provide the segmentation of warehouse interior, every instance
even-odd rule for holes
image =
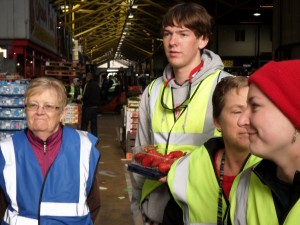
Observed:
[[[154,0],[100,1],[71,1],[57,0],[52,3],[59,13],[58,22],[61,27],[60,32],[71,33],[72,38],[76,39],[81,46],[84,53],[92,63],[100,64],[109,60],[114,59],[128,63],[133,62],[143,62],[148,61],[157,55],[163,55],[160,27],[161,18],[166,10],[173,5],[180,2],[185,2],[180,0],[168,0],[164,1]],[[230,0],[214,0],[212,1],[194,1],[204,5],[210,14],[214,17],[215,23],[215,31],[216,33],[219,25],[227,25],[254,24],[258,26],[265,25],[272,26],[273,4],[273,0],[267,0],[254,1],[244,0],[240,1]],[[260,12],[259,17],[252,14]]]
[[[167,10],[176,3],[187,2],[201,3],[214,18],[213,36],[207,47],[221,56],[226,71],[239,75],[248,75],[270,60],[300,59],[300,15],[299,17],[300,1],[294,0],[108,0],[0,0],[0,7],[0,61],[0,80],[11,81],[29,80],[41,76],[52,76],[61,79],[67,84],[77,78],[84,80],[89,71],[100,77],[104,74],[111,76],[114,82],[108,102],[99,108],[98,123],[100,140],[98,147],[102,154],[97,175],[100,179],[101,210],[95,224],[100,225],[133,225],[130,209],[132,190],[131,175],[127,170],[127,164],[131,161],[138,116],[139,97],[151,80],[161,75],[167,63],[163,48],[160,28],[162,17]],[[6,136],[22,127],[14,128],[0,127],[0,134]],[[70,126],[80,129],[80,116],[70,119]],[[80,106],[75,111],[80,115]],[[0,120],[8,120],[1,117]]]

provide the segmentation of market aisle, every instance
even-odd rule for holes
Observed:
[[[98,174],[100,177],[100,187],[99,187],[101,198],[101,206],[100,213],[96,221],[95,225],[133,225],[130,209],[130,203],[132,190],[130,176],[126,169],[125,165],[127,162],[124,158],[124,153],[122,147],[121,149],[119,134],[119,129],[122,125],[122,119],[121,115],[108,114],[104,114],[98,117],[98,124],[99,136],[101,139],[98,146],[102,154]]]

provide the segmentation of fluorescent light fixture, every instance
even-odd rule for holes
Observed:
[[[111,68],[106,70],[108,71],[106,72],[118,72],[120,70],[116,68],[117,69],[113,69]]]
[[[2,53],[4,58],[7,58],[7,50],[5,49],[0,48],[0,53]]]
[[[273,8],[273,5],[260,5],[260,8]]]
[[[262,13],[257,12],[256,11],[253,15],[257,17],[262,15],[260,14]]]
[[[128,17],[130,19],[132,19],[134,16],[131,12]]]

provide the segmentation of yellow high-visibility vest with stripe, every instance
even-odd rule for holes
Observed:
[[[249,169],[243,172],[240,176],[236,178],[232,187],[232,194],[230,197],[231,207],[230,212],[230,216],[233,225],[245,224],[250,225],[266,224],[279,225],[278,219],[274,202],[271,190],[267,185],[263,184],[254,172],[253,173],[250,167]],[[283,225],[295,225],[299,224],[300,200],[298,200],[295,204],[290,210],[284,221]]]
[[[204,145],[203,145],[195,150],[190,154],[174,163],[171,168],[168,174],[168,183],[172,194],[175,200],[183,210],[185,222],[185,224],[197,225],[202,224],[217,224],[218,201],[219,195],[219,181],[216,174],[210,154]],[[262,159],[252,155],[247,160],[243,169],[246,169]],[[229,206],[223,195],[222,202],[222,215],[224,219],[226,209],[227,211]]]
[[[202,145],[205,141],[214,136],[220,136],[220,134],[214,127],[212,115],[212,105],[211,101],[213,92],[218,80],[221,70],[218,70],[207,77],[196,86],[193,89],[191,93],[190,102],[186,108],[182,110],[180,115],[177,120],[174,120],[174,115],[173,111],[165,111],[161,104],[161,98],[164,87],[164,83],[162,77],[158,78],[150,84],[149,93],[149,104],[151,122],[153,134],[154,145],[158,146],[158,152],[165,154],[176,150],[180,150],[187,153]],[[161,182],[153,180],[146,179],[142,189],[141,205],[145,197],[162,184]],[[167,86],[165,92],[169,92],[169,86]],[[166,101],[172,104],[173,100],[171,101]],[[168,144],[168,150],[165,149]]]

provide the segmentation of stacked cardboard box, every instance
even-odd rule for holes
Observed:
[[[67,112],[66,113],[63,123],[66,124],[72,124],[77,125],[78,130],[81,122],[81,105],[74,103],[71,104],[68,104],[66,107]]]
[[[124,124],[126,128],[126,158],[131,160],[132,156],[132,147],[134,147],[136,132],[137,132],[138,124],[139,112],[140,96],[138,97],[133,97],[128,99],[127,105],[124,109]]]

